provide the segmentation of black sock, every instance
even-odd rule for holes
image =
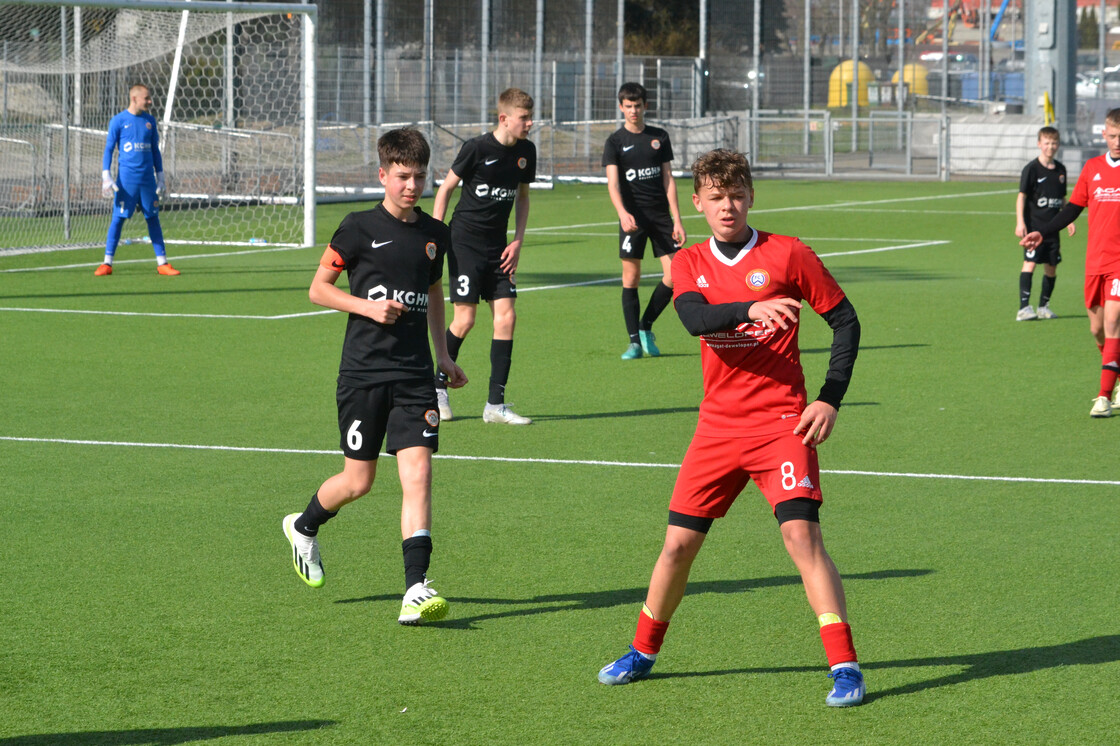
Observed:
[[[317,492],[315,492],[305,511],[294,521],[294,528],[300,533],[311,538],[316,536],[320,526],[336,515],[338,511],[328,511],[320,504]]]
[[[464,338],[454,335],[449,328],[445,335],[448,353],[452,360],[456,362],[462,343],[463,345]],[[441,370],[436,370],[436,388],[446,389],[448,378]]]
[[[432,541],[430,536],[414,536],[403,541],[402,546],[405,573],[406,591],[417,583],[423,583],[430,564],[430,559],[432,552]]]
[[[640,303],[637,288],[624,288],[622,290],[622,300],[623,314],[627,332],[632,343],[637,343],[639,340],[638,331],[639,327]]]
[[[672,299],[673,292],[671,288],[667,286],[662,282],[658,282],[657,286],[654,290],[648,302],[640,323],[640,329],[647,331],[651,330],[653,324]]]
[[[510,372],[513,341],[492,339],[490,355],[491,367],[491,376],[489,382],[488,404],[504,404],[504,392]]]
[[[1039,302],[1040,306],[1047,306],[1052,295],[1056,279],[1056,275],[1055,277],[1044,275],[1042,281],[1040,300]]]
[[[1033,272],[1021,272],[1019,285],[1020,287],[1020,308],[1023,308],[1030,304],[1030,298],[1032,287]]]

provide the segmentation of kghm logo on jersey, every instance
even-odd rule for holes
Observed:
[[[763,269],[756,269],[749,272],[746,277],[746,283],[748,287],[754,290],[761,290],[767,287],[770,282],[770,277],[767,271]]]
[[[643,180],[661,176],[661,166],[638,169],[628,169],[625,173],[626,181]]]
[[[518,168],[524,170],[527,166],[527,158],[523,157],[518,159],[517,164]]]
[[[650,144],[652,149],[656,150],[660,150],[661,145],[660,141],[657,139],[653,139]]]
[[[426,312],[428,308],[429,300],[429,294],[412,291],[392,290],[380,284],[367,291],[367,299],[373,301],[379,301],[391,299],[406,306],[408,310]]]
[[[134,145],[130,142],[125,142],[122,147],[122,150],[127,153],[132,151]]]
[[[424,414],[424,421],[431,427],[436,427],[439,423],[439,413],[435,410],[427,410]]]
[[[436,256],[437,252],[437,245],[433,242],[428,242],[425,247],[425,253],[430,260],[434,260]]]
[[[516,198],[517,190],[498,187],[492,187],[487,184],[479,184],[475,189],[475,195],[481,199],[489,198],[495,201],[512,202]]]

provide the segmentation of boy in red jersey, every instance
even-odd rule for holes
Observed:
[[[690,568],[715,518],[722,517],[752,477],[772,508],[787,549],[802,578],[810,605],[820,622],[820,632],[835,684],[825,701],[832,706],[859,705],[866,693],[846,616],[846,602],[840,577],[823,544],[819,522],[821,495],[816,447],[830,435],[856,359],[860,330],[855,310],[817,256],[798,239],[759,232],[746,223],[754,197],[750,168],[743,154],[717,149],[701,156],[693,166],[695,207],[704,214],[714,237],[677,253],[672,265],[675,307],[686,329],[701,340],[704,391],[696,432],[683,461],[672,496],[664,546],[656,563],[630,652],[601,670],[598,679],[605,684],[624,684],[647,676],[659,651],[671,617],[683,597]],[[817,399],[808,403],[797,342],[800,298],[822,315],[834,332],[829,371]]]
[[[1050,235],[1072,223],[1085,208],[1089,207],[1088,245],[1086,257],[1085,300],[1091,331],[1102,354],[1102,367],[1098,395],[1093,399],[1090,417],[1110,417],[1113,409],[1120,408],[1120,296],[1120,108],[1109,110],[1105,118],[1104,135],[1107,152],[1088,161],[1082,169],[1070,200],[1052,220],[1022,238],[1021,245],[1030,250],[1041,244],[1044,235]]]

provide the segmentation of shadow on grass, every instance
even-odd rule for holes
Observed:
[[[235,736],[311,731],[336,725],[334,720],[303,720],[253,724],[237,726],[206,726],[171,728],[160,728],[107,731],[90,731],[26,735],[0,738],[0,746],[51,746],[58,744],[113,746],[151,745],[158,746],[169,746]]]
[[[557,414],[553,415],[545,414],[532,414],[534,421],[557,421],[614,418],[636,417],[683,413],[694,413],[698,410],[696,406],[683,407],[647,409],[610,412],[597,412],[581,414]]]
[[[888,697],[911,694],[931,689],[999,676],[1024,674],[1045,669],[1076,665],[1094,665],[1120,661],[1120,635],[1105,635],[1057,645],[989,652],[860,663],[861,670],[868,672],[882,669],[936,667],[964,667],[960,671],[879,691],[874,690],[874,676],[869,677],[869,690],[864,703]],[[822,672],[822,667],[796,666],[728,669],[722,670],[650,674],[650,679],[663,678],[809,672]]]
[[[577,593],[541,595],[523,599],[509,598],[483,598],[448,596],[453,606],[452,618],[434,625],[441,628],[473,629],[477,622],[547,613],[608,608],[617,606],[641,604],[645,600],[647,587]],[[802,581],[799,574],[752,579],[692,582],[687,586],[686,595],[709,593],[733,594],[774,587],[800,586]],[[842,575],[845,582],[864,580],[882,580],[918,577],[933,573],[928,569],[890,570]],[[454,616],[455,603],[523,607],[459,618]],[[336,600],[339,604],[390,601],[399,601],[399,594]]]

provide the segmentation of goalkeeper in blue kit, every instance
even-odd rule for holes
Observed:
[[[141,83],[130,87],[128,108],[114,116],[109,125],[102,165],[102,193],[105,198],[113,197],[113,213],[107,236],[103,263],[95,270],[95,276],[106,276],[112,274],[112,263],[125,221],[132,217],[138,203],[144,215],[157,262],[157,270],[160,275],[172,276],[180,274],[167,260],[162,230],[158,215],[159,210],[158,201],[165,191],[162,161],[159,149],[156,119],[149,113],[152,103],[150,90]],[[118,173],[115,182],[110,173],[114,150],[118,150]]]

